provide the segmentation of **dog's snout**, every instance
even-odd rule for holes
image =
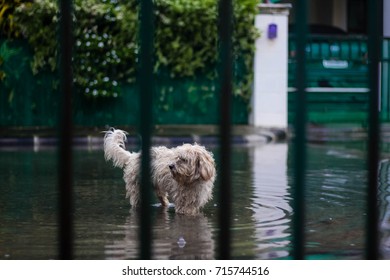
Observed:
[[[175,165],[174,167],[174,164],[170,164],[169,166],[170,170],[174,169]]]

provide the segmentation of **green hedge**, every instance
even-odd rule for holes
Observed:
[[[91,97],[99,97],[106,96],[117,97],[120,93],[120,84],[124,82],[132,83],[135,79],[136,73],[136,62],[138,47],[137,33],[138,27],[138,1],[134,0],[119,1],[97,0],[74,0],[74,27],[75,39],[74,70],[75,82],[78,92]],[[217,56],[217,0],[155,0],[155,73],[161,75],[168,75],[172,77],[190,77],[198,75],[205,75],[211,79],[215,79]],[[57,0],[36,0],[31,3],[18,3],[14,10],[13,27],[16,31],[11,34],[20,34],[27,39],[33,51],[33,59],[31,67],[34,74],[49,69],[54,72],[57,67],[57,39],[58,11]],[[253,23],[257,8],[258,0],[237,0],[235,6],[235,13],[234,48],[236,56],[236,81],[235,94],[249,100],[252,79],[252,59],[254,48],[254,41],[258,35]]]

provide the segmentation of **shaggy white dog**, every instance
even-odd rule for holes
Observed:
[[[206,150],[205,147],[195,144],[186,144],[170,149],[162,146],[151,148],[151,170],[152,182],[156,195],[164,207],[168,206],[170,198],[174,204],[176,213],[188,215],[194,215],[198,214],[200,209],[212,198],[212,191],[215,179],[216,170],[212,153]],[[126,132],[118,129],[112,129],[106,132],[104,139],[104,152],[106,161],[112,160],[114,166],[124,169],[124,180],[126,184],[127,197],[130,199],[130,204],[134,207],[139,206],[140,194],[140,178],[139,173],[141,161],[141,154],[138,152],[130,152],[125,150]]]

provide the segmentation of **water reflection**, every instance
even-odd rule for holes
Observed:
[[[153,219],[153,229],[152,233],[153,239],[153,250],[152,254],[154,259],[182,259],[186,260],[207,259],[214,259],[214,239],[212,233],[211,226],[206,216],[202,214],[194,217],[189,217],[159,208],[155,212]],[[138,244],[139,240],[138,231],[138,215],[137,211],[132,210],[129,214],[124,225],[119,227],[119,231],[123,231],[123,238],[115,240],[111,243],[105,245],[105,255],[110,259],[137,259],[139,252]]]
[[[380,248],[384,259],[390,259],[390,160],[385,160],[380,163],[379,169],[379,184],[380,206],[380,228],[382,233],[381,244]]]
[[[46,151],[39,154],[30,150],[22,151],[12,149],[5,151],[0,151],[0,259],[46,259],[55,258],[57,246],[56,237],[57,222],[56,219],[56,204],[57,192],[52,177],[55,172],[55,165],[56,155],[51,151]],[[46,160],[41,160],[42,156]]]
[[[306,195],[306,230],[307,254],[314,256],[320,256],[320,258],[362,258],[364,247],[364,231],[366,212],[366,198],[365,194],[366,186],[365,154],[362,150],[340,145],[320,145],[309,147],[308,153],[306,186],[307,190]]]
[[[288,145],[285,143],[263,146],[256,146],[250,150],[252,158],[253,190],[252,199],[253,219],[255,223],[256,253],[256,257],[262,259],[268,259],[284,257],[289,255],[288,249],[290,241],[290,234],[288,231],[291,220],[291,214],[292,210],[289,204],[290,196],[287,175],[287,167]]]

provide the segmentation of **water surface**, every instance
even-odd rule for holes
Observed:
[[[290,258],[292,237],[291,222],[293,213],[291,191],[293,181],[292,148],[287,143],[253,146],[235,146],[233,150],[232,179],[233,185],[232,214],[232,257],[238,259],[277,259]],[[306,244],[307,254],[309,258],[359,259],[364,257],[365,195],[366,174],[365,167],[365,146],[357,143],[352,145],[342,144],[308,145],[306,209]],[[57,155],[54,149],[1,149],[0,157],[0,259],[57,259],[57,197],[56,182]],[[98,148],[92,149],[74,149],[74,197],[75,255],[76,259],[137,259],[138,241],[138,226],[137,213],[130,209],[125,193],[122,172],[104,161],[102,149]],[[153,259],[214,259],[217,248],[218,222],[218,200],[216,191],[213,199],[198,217],[188,217],[174,214],[174,208],[165,211],[156,204],[151,205],[153,216]],[[390,203],[389,188],[390,165],[386,160],[381,163],[380,175],[381,249],[384,258],[390,258]],[[219,151],[214,147],[209,147],[218,159]]]

